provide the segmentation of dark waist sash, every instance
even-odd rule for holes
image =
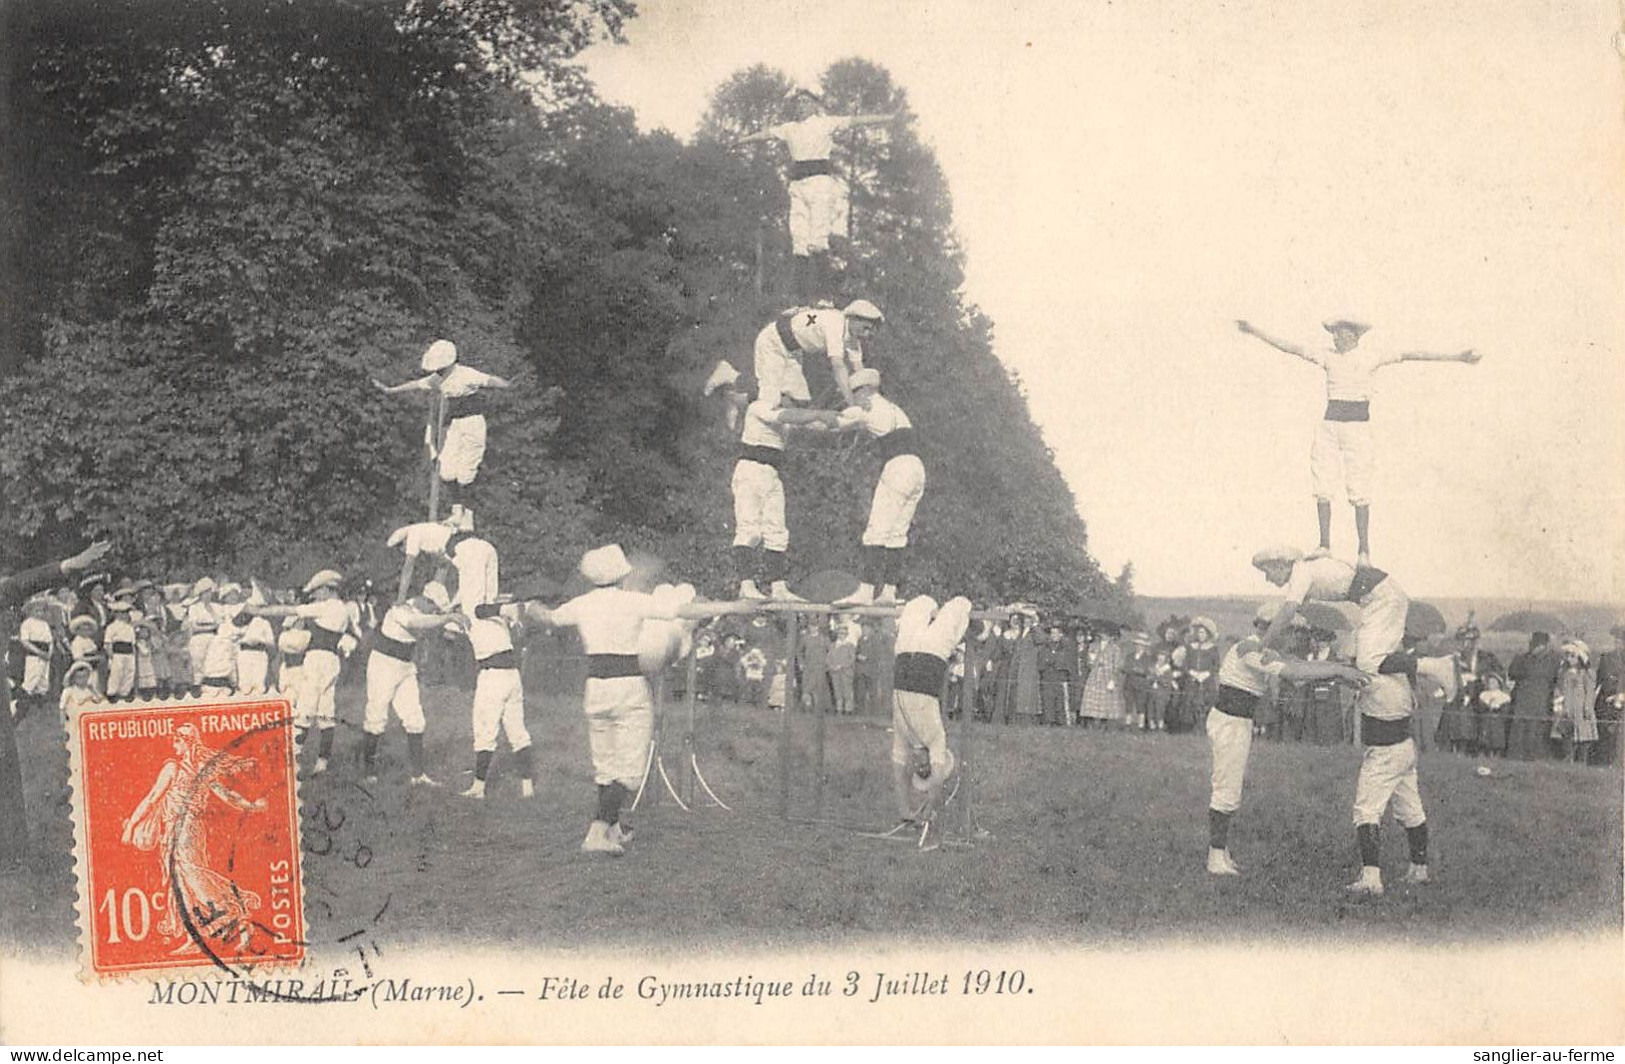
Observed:
[[[284,653],[282,657],[282,664],[284,668],[296,668],[303,665],[305,656],[305,651]]]
[[[309,630],[311,638],[307,652],[325,651],[337,655],[340,639],[343,633],[327,629],[318,625],[312,625]]]
[[[896,655],[893,686],[895,691],[915,693],[940,699],[946,677],[947,661],[935,655],[921,652],[904,652]]]
[[[917,455],[916,444],[917,435],[912,427],[896,429],[883,436],[877,438],[876,443],[878,450],[884,462],[903,455]]]
[[[511,669],[515,670],[519,669],[518,656],[514,650],[508,649],[477,660],[477,666],[480,671],[488,670]]]
[[[816,160],[806,160],[792,161],[789,173],[790,180],[797,180],[813,176],[832,174],[834,170],[830,159],[818,159]]]
[[[124,641],[114,641],[109,647],[111,654],[119,654],[132,655],[137,651],[134,642]]]
[[[783,451],[775,448],[758,445],[742,444],[739,459],[745,461],[750,461],[771,466],[777,469],[781,469],[784,455]]]
[[[217,626],[213,625],[194,625],[191,629],[191,637],[214,634]]]
[[[410,664],[414,659],[415,644],[393,639],[379,632],[374,634],[373,652]]]
[[[1260,696],[1229,685],[1220,685],[1218,693],[1218,697],[1214,708],[1230,716],[1245,719],[1253,719]]]
[[[234,682],[232,677],[228,676],[216,676],[214,677],[205,677],[199,682],[199,686],[213,687],[234,688]]]
[[[1361,713],[1361,742],[1367,746],[1389,746],[1398,744],[1412,738],[1411,721],[1409,717],[1392,720],[1382,720]]]
[[[792,324],[792,315],[784,314],[775,319],[774,326],[780,340],[787,352],[793,355],[799,354],[803,350],[793,331]]]
[[[588,677],[595,679],[608,679],[628,677],[641,675],[638,656],[634,654],[590,654],[588,658]]]
[[[1348,601],[1358,604],[1360,600],[1364,598],[1372,592],[1376,586],[1386,579],[1388,574],[1382,570],[1367,566],[1357,568],[1347,593]]]
[[[1336,422],[1366,422],[1370,420],[1369,411],[1369,401],[1337,400],[1328,400],[1324,420]]]
[[[489,412],[489,398],[477,392],[459,397],[445,399],[445,413],[448,420],[485,414]]]
[[[244,642],[239,645],[240,652],[256,652],[269,655],[273,648],[268,644],[253,642]]]

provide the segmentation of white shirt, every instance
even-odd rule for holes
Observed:
[[[236,645],[243,631],[230,619],[222,621],[206,647],[203,659],[203,678],[234,677],[236,664]]]
[[[969,624],[972,605],[964,596],[951,599],[932,614],[932,602],[928,597],[920,596],[909,601],[903,608],[898,618],[894,653],[925,653],[946,660],[964,637]]]
[[[461,363],[457,363],[449,369],[441,380],[438,389],[441,394],[448,398],[460,398],[469,395],[490,384],[495,378],[488,374]]]
[[[1356,570],[1347,563],[1331,557],[1322,557],[1311,560],[1300,560],[1295,563],[1290,577],[1283,591],[1283,597],[1289,603],[1300,605],[1312,599],[1318,601],[1346,601]]]
[[[336,597],[297,605],[295,609],[296,616],[312,621],[317,625],[332,632],[341,633],[347,629],[349,622],[349,614],[345,603]]]
[[[1219,671],[1219,685],[1235,688],[1262,697],[1268,692],[1268,678],[1284,671],[1285,663],[1273,652],[1266,650],[1256,636],[1250,636],[1231,647],[1222,660]]]
[[[379,635],[398,642],[411,643],[416,641],[416,633],[402,622],[424,616],[421,612],[407,602],[391,606],[386,612],[378,628]]]
[[[49,654],[53,641],[53,634],[48,622],[41,617],[27,617],[21,623],[19,630],[19,640]]]
[[[585,652],[590,655],[599,654],[634,655],[638,653],[642,622],[646,619],[670,619],[674,613],[653,595],[612,587],[601,587],[570,600],[551,613],[553,624],[573,626],[579,631]]]
[[[219,622],[219,611],[216,604],[210,603],[196,602],[187,608],[184,620],[187,627],[196,634],[207,634],[213,631]]]
[[[477,618],[471,621],[468,628],[468,634],[476,659],[483,660],[505,651],[513,650],[511,631],[506,620],[494,618]]]
[[[103,635],[103,646],[112,654],[112,644],[120,642],[133,644],[136,636],[135,629],[127,617],[119,617],[110,621]]]
[[[834,145],[832,133],[848,125],[846,117],[829,115],[812,115],[805,119],[772,127],[766,131],[785,144],[792,159],[798,162],[830,159]]]
[[[750,446],[758,446],[781,450],[785,448],[785,430],[780,423],[781,409],[765,400],[759,399],[750,403],[746,408],[741,434],[741,443]]]
[[[848,407],[839,414],[838,427],[843,428],[858,426],[875,438],[882,437],[900,429],[912,428],[912,423],[902,409],[879,394],[873,396],[868,409],[858,406]]]
[[[1329,347],[1304,347],[1304,357],[1325,369],[1328,399],[1340,401],[1366,401],[1370,400],[1375,371],[1382,367],[1403,361],[1402,355],[1363,345],[1359,345],[1348,351],[1340,353]]]
[[[262,645],[268,647],[276,643],[276,637],[269,620],[263,617],[256,616],[252,618],[242,631],[242,641]]]
[[[839,309],[824,307],[820,308],[798,308],[790,312],[790,330],[803,352],[824,351],[831,363],[846,361],[853,370],[862,368],[861,348],[849,354],[847,321],[844,313]]]

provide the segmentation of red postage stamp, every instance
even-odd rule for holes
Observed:
[[[306,950],[293,739],[287,700],[273,699],[189,702],[137,707],[99,706],[79,711],[70,723],[78,881],[78,911],[86,973],[97,977],[215,966],[239,975],[259,965],[302,962]]]

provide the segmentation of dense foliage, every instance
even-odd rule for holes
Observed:
[[[452,337],[471,363],[515,380],[499,400],[475,509],[516,577],[562,575],[583,547],[608,537],[656,553],[714,593],[724,589],[732,441],[697,383],[720,356],[748,369],[752,336],[785,303],[782,162],[770,148],[730,148],[733,138],[779,119],[786,77],[763,66],[740,72],[721,86],[694,142],[638,132],[630,114],[601,104],[570,57],[633,17],[630,0],[438,0],[35,0],[11,8],[7,269],[0,453],[7,502],[0,520],[8,566],[56,552],[87,533],[112,535],[128,568],[181,575],[222,568],[290,582],[319,560],[385,574],[384,535],[424,510],[423,403],[377,395],[368,379],[405,380],[429,340]],[[904,92],[872,63],[848,59],[826,70],[822,87],[837,111],[898,112],[894,123],[845,135],[841,162],[855,180],[847,289],[880,303],[890,322],[870,354],[922,431],[931,481],[918,520],[914,576],[934,588],[1065,605],[1116,595],[1086,553],[1084,525],[1013,380],[992,354],[992,323],[961,298],[962,267],[944,175],[917,135]],[[799,452],[789,471],[795,568],[851,567],[877,463],[868,444],[848,442]]]

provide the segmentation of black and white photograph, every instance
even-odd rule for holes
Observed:
[[[1573,1047],[1625,1045],[1625,17],[1600,0],[1235,0],[8,0],[1,6],[0,617],[0,1041],[13,1046],[586,1044]]]

